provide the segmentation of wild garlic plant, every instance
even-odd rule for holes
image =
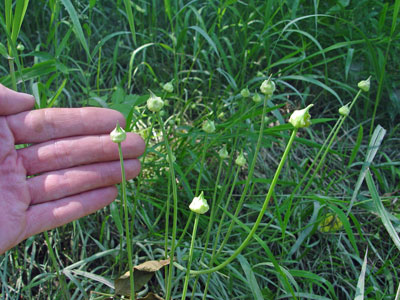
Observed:
[[[213,120],[208,118],[202,122],[201,129],[204,133],[204,143],[200,163],[200,168],[195,187],[195,196],[188,208],[191,212],[179,240],[177,236],[178,208],[186,201],[178,199],[177,179],[175,173],[176,159],[167,134],[161,112],[165,104],[165,100],[151,92],[147,104],[148,111],[154,114],[162,133],[168,166],[168,187],[172,186],[172,196],[169,187],[166,201],[165,218],[166,225],[165,234],[165,256],[171,260],[165,278],[165,289],[166,299],[172,299],[172,286],[174,282],[175,268],[185,273],[181,299],[186,299],[191,274],[196,277],[191,294],[193,300],[199,276],[207,273],[206,285],[202,292],[204,300],[206,298],[211,274],[220,270],[237,258],[255,236],[265,214],[294,141],[299,130],[312,125],[310,111],[314,104],[310,104],[303,109],[295,110],[291,115],[288,121],[292,126],[291,133],[255,222],[242,242],[234,251],[230,252],[228,257],[220,258],[225,245],[233,230],[234,222],[239,216],[253,179],[257,156],[260,150],[264,132],[264,126],[269,119],[267,115],[267,102],[274,94],[276,90],[275,82],[270,77],[261,83],[260,90],[264,97],[262,114],[258,117],[261,119],[257,142],[249,166],[242,148],[236,155],[234,149],[229,153],[225,144],[218,152],[219,164],[215,186],[211,200],[211,209],[207,228],[205,230],[205,239],[199,260],[199,265],[204,265],[203,261],[208,253],[210,258],[207,268],[196,270],[191,269],[194,256],[194,249],[200,217],[208,212],[210,208],[205,198],[205,192],[200,190],[203,168],[207,151],[213,135],[218,135],[218,127]],[[361,92],[369,90],[370,78],[359,83],[360,90],[351,103],[343,106],[339,109],[339,118],[314,161],[290,196],[287,211],[289,216],[294,195],[305,181],[317,160],[319,162],[312,176],[303,190],[302,195],[308,189],[315,175],[321,167],[330,148],[338,133],[339,129],[350,112]],[[181,245],[181,241],[191,224],[193,213],[195,216],[192,234],[186,266],[174,261],[177,248]],[[243,185],[243,189],[233,214],[228,213],[233,193],[237,186],[240,172],[245,172],[247,169],[247,175]],[[262,101],[262,96],[257,92],[252,96],[247,87],[239,93],[245,99],[252,99],[256,106]],[[221,184],[222,169],[230,164],[223,164],[227,159],[235,163],[230,176],[227,175],[222,188]],[[126,223],[127,250],[130,267],[132,271],[131,243],[129,235],[129,227]],[[226,223],[226,215],[231,217],[228,228],[222,242],[219,242],[222,228]],[[111,135],[120,146],[121,141],[119,136],[124,134],[118,124],[116,130]],[[173,207],[171,238],[169,234],[170,198],[173,198],[172,209]],[[161,86],[166,93],[172,93],[174,89],[171,81]],[[128,221],[126,205],[126,187],[122,184],[125,215],[125,220]],[[217,233],[210,242],[211,230],[215,222],[218,222]],[[220,218],[216,218],[223,197],[225,197],[225,202]],[[212,241],[211,253],[207,252]],[[135,296],[132,288],[131,298]],[[225,193],[230,185],[229,194]],[[122,154],[121,156],[121,165],[123,170]],[[285,216],[285,225],[289,217]],[[130,284],[134,285],[132,277]],[[153,129],[154,121],[151,125]]]

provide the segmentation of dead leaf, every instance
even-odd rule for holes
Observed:
[[[134,272],[134,281],[135,291],[138,291],[143,288],[144,285],[151,279],[155,272],[159,270],[170,263],[169,259],[165,260],[157,261],[147,261],[133,268]],[[115,289],[115,294],[130,296],[130,273],[129,271],[114,281]],[[148,298],[151,299],[158,299],[156,298]]]

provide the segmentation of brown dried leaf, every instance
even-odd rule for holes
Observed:
[[[148,261],[141,264],[137,266],[134,266],[134,281],[135,291],[139,291],[152,277],[154,273],[170,263],[169,259],[165,260],[157,261]],[[125,295],[130,296],[130,273],[129,271],[114,281],[115,289],[115,294]]]

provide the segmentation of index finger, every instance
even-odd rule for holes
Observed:
[[[122,114],[114,110],[102,108],[87,107],[85,108],[55,108],[43,109],[20,113],[15,115],[7,116],[7,122],[9,127],[13,133],[16,144],[25,143],[34,143],[43,142],[59,138],[87,135],[102,134],[111,132],[115,127],[117,122],[124,126],[125,120]]]

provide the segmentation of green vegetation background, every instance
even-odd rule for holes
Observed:
[[[364,163],[372,134],[378,124],[388,130],[370,167],[380,199],[389,213],[394,227],[399,232],[400,151],[399,118],[400,113],[399,14],[400,1],[350,0],[310,1],[291,0],[284,1],[260,0],[238,1],[193,0],[103,1],[40,0],[30,1],[14,51],[18,90],[35,94],[38,108],[57,106],[62,107],[97,106],[114,108],[124,113],[130,122],[128,129],[138,131],[145,138],[152,134],[142,174],[131,186],[130,197],[135,193],[139,203],[133,228],[135,263],[163,258],[164,222],[162,211],[168,194],[168,166],[165,149],[160,146],[160,130],[151,126],[151,118],[144,106],[150,90],[168,99],[164,117],[179,168],[177,177],[180,203],[179,234],[185,226],[189,213],[187,207],[193,197],[203,149],[201,123],[206,119],[216,120],[218,134],[210,138],[200,188],[210,195],[214,188],[218,162],[217,152],[225,143],[233,154],[243,149],[251,161],[262,108],[239,94],[247,86],[252,94],[257,91],[261,82],[271,74],[277,85],[276,96],[270,101],[271,110],[261,150],[257,157],[255,178],[243,210],[224,250],[228,254],[240,244],[254,221],[283,150],[290,126],[285,123],[293,110],[313,103],[312,115],[316,124],[301,133],[287,163],[262,227],[257,234],[268,246],[294,289],[297,299],[354,299],[365,252],[368,247],[367,271],[365,277],[365,299],[394,299],[399,285],[399,251],[384,227],[366,184],[362,184],[344,229],[333,232],[320,232],[317,227],[328,213],[346,214]],[[53,231],[50,235],[60,268],[66,276],[72,299],[107,299],[98,293],[113,294],[111,279],[121,274],[115,259],[127,260],[117,252],[119,237],[117,214],[119,199],[114,204],[95,214]],[[284,299],[293,297],[282,280],[282,275],[269,260],[261,242],[254,240],[239,259],[211,278],[209,299]],[[60,299],[62,294],[42,236],[38,234],[0,258],[1,297],[11,299]],[[287,199],[332,128],[339,107],[351,101],[357,92],[357,82],[371,76],[371,90],[360,98],[334,144],[324,166],[305,195],[296,197],[291,211],[287,212]],[[13,85],[7,58],[0,57],[0,82],[8,86]],[[163,295],[164,277],[160,272],[149,282],[149,289]],[[184,263],[191,235],[186,234],[177,250],[177,260]],[[179,295],[184,273],[178,272],[174,284],[174,295]],[[174,93],[164,95],[160,85],[172,81]],[[2,15],[0,43],[6,45],[5,21]],[[233,202],[240,197],[243,180],[235,185]],[[205,280],[201,276],[197,290],[199,300]],[[207,217],[200,221],[200,237],[207,225]],[[232,172],[228,163],[225,170],[226,178]],[[283,222],[286,213],[290,213],[287,226]],[[197,254],[202,252],[199,238]],[[220,188],[230,187],[228,180]],[[243,170],[241,180],[247,176]]]

